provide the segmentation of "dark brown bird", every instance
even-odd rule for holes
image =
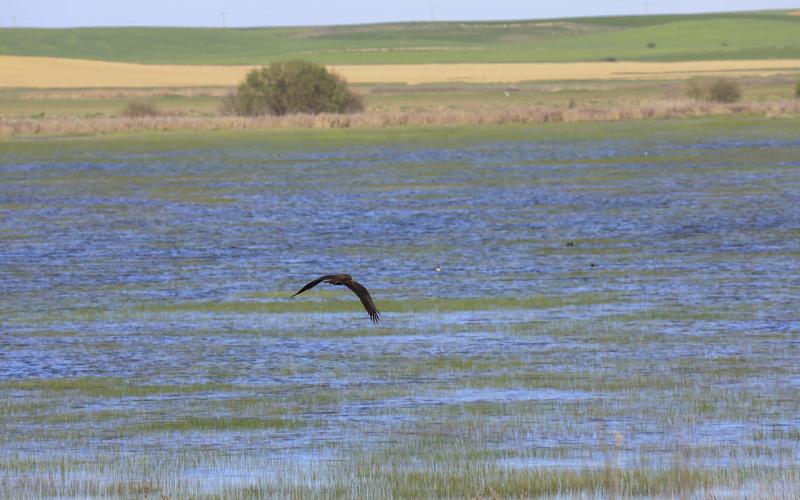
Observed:
[[[359,283],[353,280],[351,276],[347,274],[331,274],[322,276],[308,283],[292,296],[293,297],[306,291],[323,282],[334,285],[342,285],[346,286],[358,296],[363,306],[368,313],[372,321],[376,323],[379,321],[380,315],[367,289]]]

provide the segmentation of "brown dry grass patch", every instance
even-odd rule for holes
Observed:
[[[372,111],[348,115],[333,114],[245,117],[228,116],[200,117],[174,115],[145,117],[60,117],[36,119],[32,118],[0,118],[0,138],[32,136],[84,136],[111,133],[141,131],[240,129],[315,128],[375,128],[405,126],[468,125],[495,124],[520,124],[558,122],[591,122],[677,118],[722,115],[747,114],[774,117],[800,115],[800,100],[763,101],[731,104],[698,102],[687,99],[675,99],[608,107],[579,106],[574,108],[554,106],[532,106],[494,110],[393,111]]]
[[[511,83],[527,81],[681,79],[709,75],[744,76],[766,76],[800,72],[800,59],[783,60],[709,61],[654,63],[650,62],[612,62],[483,64],[342,65],[330,67],[353,83],[396,83],[415,84],[456,82],[465,83]],[[0,56],[0,88],[100,88],[231,87],[237,84],[253,66],[173,65],[150,65],[40,57]]]

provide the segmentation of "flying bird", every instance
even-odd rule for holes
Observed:
[[[310,289],[323,282],[328,284],[337,285],[342,285],[346,286],[358,296],[363,306],[368,313],[372,321],[376,323],[379,321],[380,315],[367,289],[359,283],[353,280],[351,276],[347,274],[331,274],[322,276],[304,286],[291,297],[293,297],[302,293]]]

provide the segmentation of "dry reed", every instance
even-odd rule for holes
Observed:
[[[769,117],[789,116],[800,113],[800,101],[794,100],[762,101],[728,104],[679,99],[656,101],[607,107],[585,106],[568,107],[564,106],[544,105],[485,110],[466,109],[462,110],[374,111],[348,115],[334,114],[244,117],[232,116],[197,116],[171,115],[140,117],[109,116],[91,117],[0,118],[0,138],[38,136],[91,135],[116,132],[147,131],[237,129],[318,128],[374,128],[406,126],[467,125],[496,124],[522,124],[556,122],[568,123],[676,118],[744,114],[762,115]]]

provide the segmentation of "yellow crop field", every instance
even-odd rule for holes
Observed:
[[[745,61],[704,61],[659,63],[641,62],[590,62],[568,63],[459,64],[340,66],[333,68],[353,83],[377,83],[402,82],[410,84],[455,82],[478,83],[513,83],[527,81],[664,79],[684,79],[699,76],[717,75],[738,76],[770,76],[776,74],[800,72],[800,60],[749,60]]]
[[[415,84],[438,83],[512,83],[526,81],[591,80],[682,79],[700,76],[769,76],[777,74],[800,73],[800,59],[781,60],[704,61],[655,63],[647,62],[597,62],[563,63],[369,65],[343,65],[331,67],[352,83],[398,83]],[[0,56],[0,88],[121,88],[235,86],[253,66],[173,65],[151,65],[38,57]]]
[[[40,57],[10,56],[0,56],[0,87],[45,88],[104,88],[168,87],[217,86],[234,86],[251,67],[232,66],[150,65],[71,59]]]

